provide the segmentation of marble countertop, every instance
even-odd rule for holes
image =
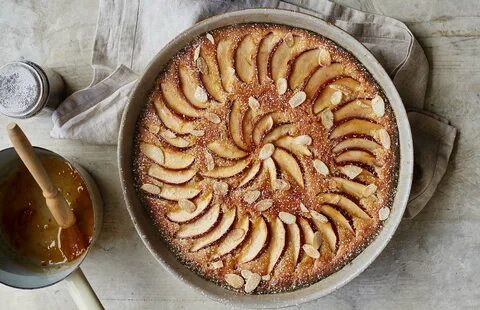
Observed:
[[[445,0],[382,0],[343,0],[338,2],[357,8],[394,17],[406,22],[423,46],[431,66],[426,102],[426,109],[448,118],[460,130],[451,162],[436,194],[424,210],[414,220],[403,220],[389,245],[368,269],[344,287],[321,299],[301,306],[306,309],[435,309],[480,308],[480,38],[480,2],[476,0],[449,1]],[[105,204],[103,229],[100,237],[82,266],[83,270],[104,305],[108,309],[186,309],[197,308],[222,309],[223,305],[209,300],[172,277],[155,261],[136,234],[124,204],[118,178],[115,147],[90,145],[75,141],[50,139],[49,134],[52,125],[49,116],[41,116],[19,122],[34,144],[62,154],[88,169],[94,176],[102,192]],[[0,64],[23,57],[55,69],[64,77],[69,93],[89,85],[92,72],[90,61],[98,7],[98,0],[68,1],[55,0],[43,1],[29,0],[25,1],[3,0],[0,11]],[[65,283],[60,283],[48,288],[30,291],[17,290],[0,285],[0,298],[2,305],[12,309],[75,309],[74,304],[67,292]],[[0,149],[10,146],[4,132],[0,136]],[[0,132],[10,120],[0,115]]]

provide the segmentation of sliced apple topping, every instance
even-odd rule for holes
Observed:
[[[193,142],[191,142],[181,137],[176,136],[174,133],[169,130],[165,130],[160,132],[160,136],[167,142],[173,146],[174,146],[178,148],[187,148],[193,146]]]
[[[294,60],[292,67],[291,73],[289,77],[289,82],[290,88],[294,90],[300,87],[308,76],[310,76],[315,69],[319,66],[319,49],[313,49],[304,52]]]
[[[233,102],[229,118],[229,128],[231,136],[233,140],[236,145],[244,150],[248,148],[243,139],[242,125],[242,120],[241,101],[237,100]]]
[[[260,275],[256,273],[252,273],[248,279],[246,281],[244,289],[245,293],[250,293],[254,291],[258,286],[261,280],[261,276]]]
[[[357,162],[365,164],[373,167],[377,166],[377,167],[381,166],[381,164],[374,156],[367,152],[359,150],[350,150],[343,153],[342,153],[335,158],[336,163],[351,162]]]
[[[299,186],[304,187],[303,175],[299,165],[295,158],[289,153],[281,148],[276,148],[272,156],[272,157],[279,166],[281,170],[289,175]]]
[[[175,200],[177,201],[181,199],[191,199],[195,197],[199,194],[201,190],[192,186],[188,185],[173,185],[163,184],[161,187],[161,191],[159,194],[160,197],[169,200]]]
[[[267,132],[271,130],[274,124],[274,123],[273,119],[271,115],[268,114],[264,116],[255,124],[252,135],[253,135],[253,141],[255,145],[259,145],[262,139]]]
[[[330,137],[333,139],[348,135],[355,134],[363,134],[373,136],[377,130],[383,129],[381,125],[365,120],[359,119],[352,119],[338,126],[331,132]]]
[[[373,141],[367,139],[357,138],[349,138],[351,139],[347,139],[340,142],[332,149],[334,153],[339,153],[349,149],[362,149],[367,151],[374,152],[382,147],[380,145]]]
[[[163,166],[170,169],[183,169],[187,168],[194,162],[195,158],[194,156],[188,153],[184,152],[179,152],[171,150],[165,148],[163,149],[164,157],[165,159],[163,164],[161,165]]]
[[[293,36],[291,40],[289,40],[285,37],[282,43],[274,50],[272,55],[270,64],[271,74],[272,79],[275,81],[280,78],[285,77],[288,70],[289,64],[290,61],[301,52],[300,47],[301,46],[300,42],[301,38],[297,36]],[[291,42],[290,44],[287,42]]]
[[[379,219],[379,220],[384,221],[389,218],[390,213],[390,209],[388,207],[384,207],[380,209],[378,213]]]
[[[385,113],[385,103],[382,97],[378,95],[377,95],[372,99],[371,103],[373,111],[378,117],[383,117]]]
[[[212,229],[217,221],[219,217],[220,213],[220,205],[217,204],[212,207],[202,216],[193,222],[186,224],[181,225],[175,237],[180,238],[190,238],[198,236],[203,234]]]
[[[166,79],[165,81],[161,82],[160,86],[161,86],[163,96],[166,104],[168,108],[181,115],[184,115],[190,117],[195,117],[195,118],[200,116],[198,110],[191,106],[181,95],[175,84],[171,80]]]
[[[247,243],[244,248],[243,248],[239,258],[239,263],[246,263],[256,258],[257,256],[263,248],[267,240],[268,234],[268,230],[267,226],[263,217],[258,217],[253,224],[252,233],[251,231],[250,237]]]
[[[312,219],[321,223],[327,223],[329,222],[327,217],[320,213],[315,210],[310,210],[310,212]]]
[[[213,196],[211,192],[205,192],[194,200],[196,207],[195,212],[188,212],[182,209],[178,209],[173,211],[168,212],[166,215],[168,219],[174,222],[178,223],[182,223],[187,222],[194,219],[206,210],[209,205],[211,201]]]
[[[334,252],[336,251],[337,237],[330,222],[322,222],[312,216],[313,221],[315,225],[321,233],[322,235],[326,240],[328,244],[331,251]]]
[[[192,179],[198,171],[196,169],[176,170],[170,170],[162,167],[156,164],[152,164],[148,171],[148,175],[167,183],[174,184],[180,184],[185,183]]]
[[[342,166],[339,168],[341,172],[347,176],[348,178],[352,180],[362,173],[363,169],[360,167],[353,165],[344,165],[346,166]]]
[[[269,61],[270,55],[272,51],[277,44],[282,38],[273,32],[268,33],[260,42],[257,57],[257,65],[258,71],[259,81],[263,84],[268,81],[269,77],[269,72],[268,74],[269,66]]]
[[[200,73],[201,80],[203,85],[206,89],[209,94],[216,100],[220,102],[225,102],[226,94],[221,83],[220,73],[217,66],[217,62],[216,58],[215,51],[211,51],[207,49],[202,48],[201,51],[200,56],[197,60],[197,68],[199,69]],[[193,103],[193,102],[189,97],[189,100]],[[199,84],[195,84],[194,83],[195,87]],[[192,89],[195,90],[195,88]]]
[[[309,244],[304,244],[302,247],[306,254],[310,257],[314,259],[316,259],[320,257],[320,252],[311,245]]]
[[[232,92],[234,84],[236,79],[235,74],[235,70],[233,67],[233,63],[234,41],[230,38],[226,38],[217,43],[217,58],[221,80],[224,89],[228,92]]]
[[[281,211],[278,215],[278,216],[282,222],[283,222],[286,224],[292,224],[296,222],[296,216],[292,214],[287,212]]]
[[[261,193],[259,190],[252,190],[245,192],[243,196],[243,199],[246,203],[251,204],[253,203],[260,197]]]
[[[271,157],[275,149],[275,147],[273,144],[269,143],[268,143],[261,147],[259,154],[259,158],[260,160],[264,160]]]
[[[300,141],[297,136],[294,138],[289,136],[285,136],[281,138],[280,138],[274,142],[277,146],[281,147],[289,151],[297,156],[312,156],[312,154],[308,147],[303,144],[298,142],[303,142],[305,141]]]
[[[277,171],[276,166],[272,158],[269,158],[263,161],[264,170],[268,173],[271,185],[274,186],[275,182],[276,184],[277,176]]]
[[[216,250],[216,254],[219,256],[222,256],[231,252],[237,248],[243,241],[246,238],[250,223],[248,216],[244,216],[239,218],[233,229],[231,230],[219,244]]]
[[[317,114],[326,108],[337,105],[341,103],[346,102],[355,98],[362,95],[361,90],[361,84],[351,78],[341,78],[328,85],[321,93],[315,101],[313,105],[313,113]],[[339,96],[337,91],[340,91],[342,94],[340,98],[341,100],[339,103],[337,98],[337,100],[332,100],[333,95]]]
[[[293,124],[287,123],[274,128],[273,130],[266,135],[264,139],[263,138],[264,143],[269,143],[274,141],[286,135],[291,134],[295,131],[295,127]]]
[[[269,209],[273,206],[273,200],[271,199],[263,199],[255,204],[255,209],[256,209],[261,212],[263,212]]]
[[[164,158],[164,154],[161,148],[158,147],[158,146],[147,143],[141,143],[140,146],[140,150],[145,156],[159,164],[163,164],[165,159]]]
[[[161,190],[161,188],[159,186],[152,184],[145,183],[147,184],[144,184],[139,188],[146,192],[152,194],[156,195],[160,194]]]
[[[210,245],[224,236],[229,230],[233,223],[235,219],[236,213],[236,208],[232,208],[225,211],[218,225],[216,226],[210,231],[205,235],[200,238],[195,240],[191,248],[190,247],[190,251],[194,252],[199,250],[205,247]]]
[[[196,205],[191,201],[187,199],[180,199],[178,202],[178,204],[179,208],[186,211],[190,213],[194,212],[196,208]]]
[[[157,113],[159,117],[165,126],[169,129],[179,134],[187,134],[194,130],[193,123],[184,120],[173,114],[165,105],[159,98],[154,100],[154,105]]]
[[[293,256],[293,263],[294,267],[297,264],[300,252],[301,246],[301,237],[300,230],[297,224],[296,223],[292,223],[292,224],[287,225],[288,237],[288,241],[289,239],[291,246],[292,244]]]
[[[256,51],[256,45],[252,36],[247,34],[240,42],[236,50],[235,55],[235,63],[236,71],[239,77],[242,81],[246,83],[250,83],[253,81],[255,73],[255,68],[254,59]]]
[[[206,177],[215,178],[227,178],[231,177],[240,173],[247,167],[250,162],[250,158],[245,158],[247,159],[240,160],[231,165],[227,166],[217,166],[213,169],[210,171],[203,172],[202,175]]]
[[[306,93],[302,91],[299,91],[293,95],[290,99],[289,101],[289,105],[293,108],[295,108],[305,102],[306,98]]]
[[[160,130],[160,126],[156,124],[150,123],[148,123],[145,125],[148,131],[153,134],[158,134]]]
[[[367,194],[367,186],[363,185],[363,184],[352,181],[337,177],[333,177],[335,178],[332,178],[338,185],[341,190],[350,195],[360,199],[360,198],[367,197],[364,193]]]
[[[242,122],[242,126],[243,140],[247,146],[253,145],[252,144],[252,132],[253,134],[254,125],[253,121],[255,117],[257,112],[249,108],[244,115]]]
[[[320,174],[324,176],[327,176],[329,173],[329,169],[327,165],[322,161],[318,159],[314,159],[316,160],[313,160],[313,165],[316,171]]]
[[[306,244],[313,244],[314,237],[315,235],[313,230],[309,222],[305,219],[301,217],[299,219],[299,224],[302,231],[303,237]]]
[[[203,109],[207,107],[206,99],[204,101],[197,99],[196,95],[199,84],[196,73],[194,69],[180,62],[178,69],[178,75],[181,89],[185,97],[188,101],[191,104],[195,107]],[[204,62],[203,58],[198,58],[194,61]],[[164,90],[165,93],[168,90]],[[171,104],[173,105],[174,100]]]
[[[245,152],[239,148],[235,145],[228,142],[220,141],[216,141],[210,142],[207,146],[209,150],[213,152],[216,155],[223,158],[230,159],[237,159],[242,158],[248,155],[249,154]]]
[[[268,249],[269,255],[267,271],[267,273],[273,272],[272,271],[279,259],[282,253],[285,246],[286,240],[286,234],[284,226],[281,220],[277,217],[270,222],[270,227],[271,237],[270,244]]]
[[[334,113],[335,121],[341,121],[348,118],[359,118],[372,119],[372,120],[377,118],[376,114],[372,110],[371,102],[368,100],[362,99],[358,99],[348,103]]]
[[[307,98],[313,98],[317,91],[321,88],[323,84],[344,74],[344,66],[339,63],[335,63],[330,65],[323,67],[318,68],[308,81],[304,89],[305,93],[307,94]]]
[[[340,212],[334,208],[328,205],[325,205],[321,207],[323,213],[332,219],[336,224],[341,226],[345,228],[354,234],[354,230],[347,219]]]
[[[261,167],[261,162],[256,162],[250,167],[248,171],[245,175],[241,180],[238,186],[239,187],[243,186],[253,179],[254,178],[255,178],[259,171]]]
[[[242,288],[245,282],[244,279],[240,276],[236,274],[230,273],[229,273],[225,275],[225,281],[232,287],[237,289]]]

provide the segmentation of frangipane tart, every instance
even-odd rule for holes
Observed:
[[[319,281],[342,267],[362,251],[376,236],[391,206],[397,181],[398,159],[398,136],[393,112],[381,89],[362,65],[351,54],[328,39],[302,29],[272,24],[241,24],[214,30],[195,39],[172,59],[161,72],[137,123],[133,166],[137,192],[169,248],[186,266],[203,277],[229,289],[250,294],[264,294],[293,290]]]

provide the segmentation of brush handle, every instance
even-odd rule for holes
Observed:
[[[80,268],[77,269],[65,279],[67,283],[68,290],[79,310],[102,310],[104,309],[100,301],[91,286],[87,279]]]
[[[44,196],[49,209],[56,221],[62,228],[68,228],[75,224],[75,216],[63,196],[59,191],[57,187],[55,187],[40,160],[35,153],[31,144],[19,126],[15,123],[12,123],[7,126],[7,131],[11,142],[17,153],[42,190]]]

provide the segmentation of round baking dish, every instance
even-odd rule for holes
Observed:
[[[380,64],[364,46],[351,36],[340,29],[317,18],[304,14],[289,11],[272,9],[250,9],[216,16],[203,21],[182,33],[161,50],[149,64],[139,80],[124,111],[119,137],[118,154],[119,172],[126,205],[138,233],[152,254],[169,272],[206,296],[215,300],[235,306],[268,308],[295,305],[313,300],[323,296],[346,284],[368,267],[381,252],[392,237],[403,215],[410,191],[413,169],[413,149],[410,128],[405,110],[400,97],[391,80]],[[172,57],[195,37],[217,28],[233,24],[254,22],[281,24],[305,29],[319,34],[335,42],[353,54],[366,68],[382,88],[393,109],[398,127],[400,155],[398,183],[394,200],[389,218],[375,240],[345,267],[324,279],[307,287],[294,291],[284,293],[264,295],[242,295],[228,290],[206,280],[191,271],[176,259],[163,242],[156,227],[137,197],[134,186],[132,168],[132,157],[135,126],[139,114],[144,105],[158,75]]]

